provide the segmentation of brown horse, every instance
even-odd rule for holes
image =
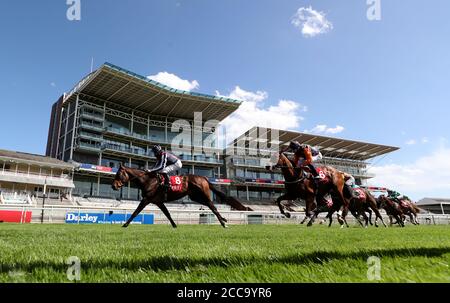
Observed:
[[[404,215],[408,215],[410,219],[410,222],[415,225],[419,225],[420,224],[417,218],[417,214],[420,213],[420,209],[412,202],[407,199],[401,199],[399,205]]]
[[[168,219],[173,227],[177,227],[164,203],[177,200],[187,196],[192,200],[210,208],[216,216],[223,227],[226,227],[227,220],[218,212],[212,201],[210,192],[214,192],[221,201],[229,205],[234,209],[244,211],[252,211],[252,209],[244,206],[236,199],[228,196],[214,187],[206,177],[192,175],[180,176],[181,186],[181,190],[176,192],[169,190],[167,193],[167,199],[165,200],[165,195],[164,190],[161,185],[161,181],[160,176],[156,173],[148,173],[142,170],[130,168],[121,165],[114,179],[112,186],[113,190],[119,190],[121,187],[129,182],[134,182],[142,192],[142,200],[135,211],[122,227],[127,227],[133,220],[149,203],[153,203],[158,206]]]
[[[395,202],[383,195],[382,195],[377,198],[377,206],[378,208],[382,208],[385,210],[391,221],[391,226],[392,224],[392,217],[396,218],[398,224],[402,227],[404,227],[403,214],[403,213],[398,203]]]
[[[387,227],[378,209],[377,204],[376,198],[371,194],[369,190],[361,188],[353,189],[351,191],[358,191],[360,196],[351,195],[350,202],[350,210],[355,217],[359,222],[359,217],[362,216],[365,221],[365,227],[368,227],[369,220],[372,225],[371,219],[368,218],[365,212],[370,213],[370,218],[373,211],[376,217],[375,220],[375,226],[378,227],[378,219],[380,219],[383,225]]]
[[[282,152],[279,155],[277,164],[272,167],[269,166],[268,169],[281,168],[285,181],[285,187],[286,193],[278,198],[276,201],[282,214],[289,218],[290,214],[284,211],[281,201],[301,199],[306,201],[306,216],[302,223],[308,218],[310,218],[308,226],[312,225],[320,212],[318,204],[323,204],[324,196],[329,193],[334,193],[333,197],[344,207],[344,210],[348,208],[348,202],[344,197],[343,193],[344,181],[344,174],[331,167],[327,166],[319,168],[323,176],[325,181],[319,181],[316,190],[316,184],[310,173],[308,177],[303,172],[297,173],[291,161]],[[315,203],[315,199],[317,199],[318,203]]]

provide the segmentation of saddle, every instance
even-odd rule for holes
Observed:
[[[168,176],[169,180],[168,179],[168,184],[169,186],[168,191],[174,192],[178,192],[182,191],[183,187],[183,178],[180,176]],[[159,182],[159,186],[163,188],[165,187],[166,181],[166,177],[162,174],[158,173],[157,176]]]

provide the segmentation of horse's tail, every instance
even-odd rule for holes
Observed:
[[[208,181],[209,187],[212,192],[220,199],[222,203],[225,203],[231,206],[233,209],[241,211],[254,211],[250,208],[245,206],[235,198],[233,197],[228,196],[223,192],[214,187],[215,186]]]
[[[421,211],[419,207],[418,208],[416,204],[412,202],[411,204],[410,202],[411,207],[416,213],[420,213]]]

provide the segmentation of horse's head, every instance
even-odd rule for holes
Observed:
[[[386,203],[386,196],[382,195],[380,195],[376,200],[377,204],[377,208],[379,208],[380,209],[385,207]]]
[[[118,171],[117,172],[114,180],[112,186],[113,190],[119,190],[123,185],[128,183],[130,179],[130,177],[126,170],[126,168],[121,164]]]
[[[266,169],[272,171],[275,169],[280,168],[288,168],[292,166],[292,165],[287,157],[282,153],[275,153],[277,154],[273,154],[271,158],[271,163],[275,163],[275,164],[270,166],[266,166]]]

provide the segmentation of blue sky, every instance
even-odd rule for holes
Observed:
[[[127,1],[81,0],[81,21],[70,21],[65,17],[68,6],[65,0],[47,0],[39,1],[5,0],[0,2],[0,93],[1,111],[0,128],[1,148],[44,154],[51,106],[63,92],[70,90],[90,69],[91,57],[95,58],[95,68],[107,61],[143,75],[155,75],[161,72],[172,73],[180,78],[200,83],[195,91],[212,94],[237,95],[236,87],[255,96],[264,96],[255,102],[262,113],[280,105],[280,100],[288,100],[300,105],[293,113],[299,118],[288,128],[300,130],[313,130],[319,124],[331,128],[341,126],[345,129],[333,136],[398,146],[402,150],[375,162],[382,172],[387,168],[404,173],[424,159],[436,159],[448,152],[450,101],[450,24],[448,17],[450,2],[445,0],[419,1],[381,1],[381,21],[368,21],[366,14],[368,7],[365,0],[332,1],[328,0],[300,1],[236,0],[204,1],[162,0],[158,1],[138,0]],[[332,23],[332,29],[308,38],[292,22],[298,9],[309,7]],[[450,196],[450,188],[444,185],[436,189],[436,194]],[[450,180],[449,174],[439,176],[440,180]],[[408,191],[416,186],[401,185]],[[426,173],[434,171],[421,164]]]

